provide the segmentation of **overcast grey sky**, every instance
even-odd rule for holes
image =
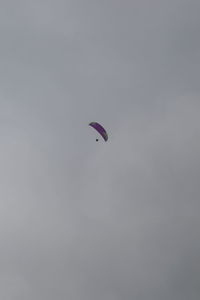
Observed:
[[[200,157],[200,17],[200,1],[190,0],[122,0],[17,0],[1,0],[0,7],[0,207],[0,299],[9,300],[194,300],[200,300]],[[87,124],[91,121],[99,121],[108,129],[109,142],[95,142],[96,134]]]

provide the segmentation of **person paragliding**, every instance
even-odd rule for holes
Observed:
[[[89,123],[89,126],[93,127],[103,138],[105,142],[106,141],[108,140],[108,135],[106,131],[103,127],[103,126],[96,122],[93,122]],[[98,140],[100,139],[96,138],[96,142],[100,141]]]

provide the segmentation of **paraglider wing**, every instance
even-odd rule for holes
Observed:
[[[98,133],[102,136],[105,141],[109,140],[108,139],[108,135],[106,131],[99,123],[95,122],[92,122],[88,125],[90,126],[97,130]]]

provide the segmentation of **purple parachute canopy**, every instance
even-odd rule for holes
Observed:
[[[88,125],[90,126],[97,130],[100,135],[101,135],[106,142],[108,139],[108,135],[106,131],[99,123],[95,122],[92,122]]]

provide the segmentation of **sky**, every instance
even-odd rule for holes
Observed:
[[[122,0],[48,0],[9,0],[0,2],[0,149],[0,298],[6,300],[134,300],[200,300],[200,187],[199,183],[200,173],[200,38],[200,2],[196,0]],[[101,138],[96,144],[97,133],[87,125],[92,121],[97,121],[104,125],[109,135],[109,141],[105,143]]]

